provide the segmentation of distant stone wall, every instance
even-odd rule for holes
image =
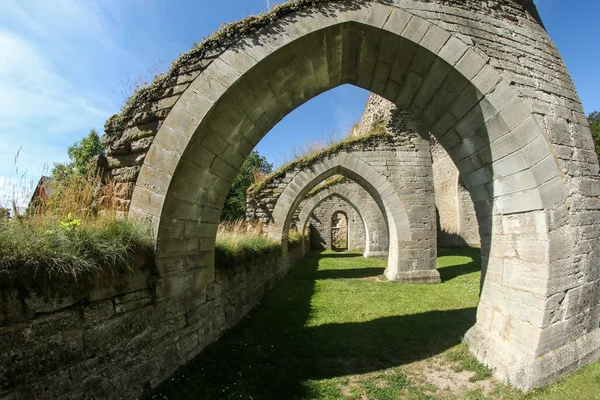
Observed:
[[[299,226],[304,226],[316,219],[312,218],[313,211],[326,200],[335,195],[337,197],[342,199],[351,206],[353,211],[357,212],[362,224],[364,224],[365,228],[364,256],[368,257],[387,258],[389,249],[388,230],[386,220],[378,204],[368,192],[358,184],[348,179],[344,179],[340,181],[329,182],[325,184],[312,194],[300,205],[298,214]],[[318,232],[312,232],[316,228],[311,225],[311,240],[315,237],[322,237]],[[318,244],[317,248],[324,248],[326,243],[319,240],[320,246]],[[333,208],[329,208],[329,212],[333,212]],[[322,207],[327,208],[327,204]]]
[[[468,191],[465,186],[459,174],[457,195],[458,209],[458,213],[460,217],[460,237],[470,246],[480,246],[481,242],[479,234],[479,226],[473,202]]]
[[[436,208],[437,212],[438,242],[439,246],[480,246],[478,225],[473,202],[461,179],[457,168],[447,153],[435,139],[431,138],[431,146]]]
[[[419,132],[419,125],[409,113],[398,109],[393,103],[373,93],[370,93],[360,121],[356,124],[351,133],[351,137],[359,137],[364,135],[377,128],[383,128],[390,132],[401,134],[405,132]]]
[[[397,113],[398,126],[406,127],[404,131],[391,131],[389,136],[378,136],[356,143],[340,153],[355,156],[378,170],[384,177],[389,178],[400,198],[407,207],[407,214],[412,227],[418,234],[419,248],[426,248],[435,253],[435,213],[433,193],[433,180],[429,147],[429,141],[415,131],[417,125],[406,119],[406,113]],[[266,181],[259,190],[249,192],[247,200],[247,219],[251,221],[262,222],[269,231],[272,227],[274,210],[285,188],[293,182],[296,177],[308,174],[320,163],[317,159],[311,166],[295,166]],[[282,200],[291,204],[294,200],[286,198]],[[399,235],[406,235],[408,232],[399,232]]]
[[[185,282],[173,282],[170,287],[152,287],[153,277],[146,268],[125,277],[116,286],[98,284],[83,298],[74,299],[67,296],[48,299],[33,295],[22,298],[21,292],[4,290],[0,292],[0,398],[5,399],[127,399],[138,398],[143,392],[155,387],[244,317],[304,254],[304,245],[291,250],[285,259],[280,256],[263,261],[234,266],[229,269],[216,269],[214,278],[203,295],[186,298],[172,297],[156,302],[156,294],[168,292],[174,295]]]
[[[359,214],[343,198],[334,195],[321,203],[313,212],[310,218],[310,229],[311,249],[316,249],[321,250],[325,249],[332,250],[332,220],[333,214],[339,211],[344,212],[348,219],[347,227],[348,241],[348,250],[365,250],[366,239],[364,225],[363,221]]]
[[[434,283],[439,281],[439,274],[435,268],[436,251],[435,211],[433,193],[433,180],[428,140],[415,131],[409,130],[404,132],[393,132],[367,135],[341,143],[312,156],[309,160],[299,160],[280,171],[276,171],[257,187],[249,191],[247,199],[247,220],[263,223],[270,236],[285,243],[294,212],[311,189],[334,175],[342,175],[357,183],[369,192],[387,218],[390,253],[386,275],[389,279],[406,282]]]

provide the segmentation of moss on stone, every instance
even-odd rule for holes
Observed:
[[[392,137],[383,127],[377,126],[370,132],[362,136],[346,139],[323,150],[295,160],[284,165],[277,170],[270,174],[263,180],[255,184],[248,189],[247,194],[252,195],[257,193],[265,187],[266,185],[274,180],[283,176],[288,172],[294,169],[303,169],[308,167],[314,163],[344,151],[349,151],[355,146],[362,144],[366,144],[384,139],[391,139]]]
[[[319,193],[331,187],[344,182],[348,179],[347,178],[343,176],[335,176],[330,179],[326,180],[322,185],[317,186],[307,193],[307,198],[313,197]]]

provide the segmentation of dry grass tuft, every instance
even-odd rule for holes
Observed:
[[[231,267],[251,261],[257,261],[278,254],[281,250],[280,243],[274,240],[269,238],[263,233],[261,224],[252,225],[243,220],[233,222],[226,222],[219,225],[217,233],[215,251],[215,267]]]

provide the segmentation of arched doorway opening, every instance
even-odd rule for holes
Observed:
[[[331,238],[331,246],[332,250],[339,251],[344,251],[348,250],[349,246],[349,222],[348,217],[346,213],[342,211],[335,211],[332,215],[330,220]]]

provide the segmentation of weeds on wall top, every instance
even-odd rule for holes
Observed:
[[[248,189],[247,194],[252,195],[257,193],[265,187],[266,185],[274,180],[283,176],[288,172],[294,169],[303,169],[308,167],[314,163],[341,152],[350,150],[355,146],[359,144],[367,143],[384,138],[390,139],[392,137],[387,131],[383,125],[377,125],[369,132],[364,135],[358,137],[345,139],[323,150],[295,160],[284,165],[277,170],[270,174],[262,181],[256,183]]]
[[[135,264],[136,257],[144,255],[150,258],[153,250],[153,241],[144,225],[124,220],[109,217],[81,220],[71,218],[61,219],[52,216],[32,217],[0,223],[0,290],[9,289],[17,289],[23,293],[32,292],[49,297],[56,295],[68,295],[103,281],[120,281],[123,275],[132,271]]]
[[[274,7],[266,13],[250,16],[238,21],[223,25],[214,33],[197,44],[188,52],[180,55],[172,64],[169,70],[166,74],[159,76],[148,86],[140,88],[127,100],[125,105],[118,114],[111,116],[105,124],[105,130],[113,132],[124,128],[124,123],[148,102],[157,99],[163,89],[176,80],[181,71],[194,65],[200,60],[219,54],[248,35],[257,32],[283,17],[291,13],[308,9],[322,3],[339,2],[341,0],[294,0]]]
[[[322,184],[315,187],[307,193],[306,197],[308,198],[312,197],[325,190],[329,188],[338,184],[340,184],[346,181],[347,179],[346,177],[339,175],[337,175],[333,177],[328,179]]]
[[[103,282],[121,284],[123,276],[142,266],[138,261],[144,258],[144,267],[151,269],[153,249],[153,238],[147,225],[141,222],[118,219],[113,202],[114,182],[101,185],[100,177],[91,173],[87,176],[77,174],[62,180],[46,180],[44,195],[39,192],[34,196],[25,215],[16,215],[11,221],[6,214],[0,220],[0,290],[17,290],[21,295],[31,292],[47,297],[67,295],[80,295],[95,284]]]

